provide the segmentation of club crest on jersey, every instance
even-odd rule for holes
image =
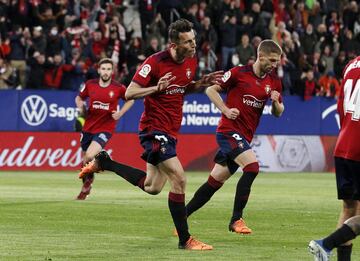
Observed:
[[[190,68],[187,68],[186,71],[186,75],[189,80],[191,76],[191,72]]]
[[[224,83],[231,77],[231,73],[232,72],[228,71],[223,75],[222,80]]]
[[[264,89],[265,89],[266,94],[270,94],[271,90],[271,89],[270,85],[266,85]]]
[[[144,78],[146,78],[150,72],[151,70],[151,66],[148,64],[144,64],[146,65],[143,65],[139,73],[139,75],[143,77]]]
[[[243,149],[244,148],[244,144],[241,140],[238,144],[239,148]]]
[[[112,91],[109,92],[109,96],[111,99],[114,95],[114,92]]]

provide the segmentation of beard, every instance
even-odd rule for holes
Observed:
[[[111,79],[111,77],[106,75],[107,76],[102,76],[100,77],[103,82],[106,83],[110,81]]]

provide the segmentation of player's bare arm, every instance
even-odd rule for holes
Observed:
[[[280,117],[282,114],[284,110],[284,104],[279,101],[280,95],[280,93],[279,92],[274,90],[274,91],[271,92],[272,108],[272,115],[274,115],[276,117]]]
[[[133,99],[137,99],[153,94],[157,92],[160,92],[167,88],[175,79],[177,77],[173,76],[172,75],[171,71],[159,79],[158,84],[155,86],[144,88],[138,84],[134,82],[131,82],[127,89],[125,94],[125,98],[128,100]]]
[[[85,101],[79,96],[76,96],[75,101],[75,103],[79,111],[80,115],[85,115],[86,111]]]
[[[212,85],[218,84],[222,77],[224,73],[224,71],[220,70],[222,71],[216,71],[202,76],[202,77],[200,80],[191,82],[189,87],[187,89],[191,90],[188,92],[196,92],[203,91],[203,89]]]
[[[133,106],[134,102],[134,100],[129,100],[127,101],[126,101],[119,111],[113,111],[112,113],[112,117],[114,120],[118,120]]]
[[[228,119],[232,119],[233,120],[237,118],[240,112],[239,111],[237,108],[229,108],[227,107],[219,93],[223,90],[222,89],[219,85],[216,84],[211,86],[206,89],[206,93],[209,98],[215,105]]]

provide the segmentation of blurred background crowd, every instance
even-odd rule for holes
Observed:
[[[138,66],[150,55],[167,47],[167,29],[169,24],[179,18],[186,18],[192,22],[197,33],[197,54],[199,61],[198,75],[219,69],[226,70],[236,65],[253,63],[256,58],[256,48],[262,39],[273,39],[281,45],[284,52],[277,73],[282,80],[284,95],[299,95],[308,101],[314,95],[336,98],[340,89],[342,70],[348,61],[360,54],[360,16],[359,7],[360,1],[334,0],[0,0],[0,89],[45,89],[78,90],[81,83],[96,76],[96,62],[103,57],[111,57],[116,64],[115,79],[125,84],[129,83]]]

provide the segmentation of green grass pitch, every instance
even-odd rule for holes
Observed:
[[[333,174],[312,174],[308,173],[278,174],[261,173],[256,180],[244,216],[247,223],[253,230],[253,234],[245,236],[228,232],[227,228],[232,209],[234,191],[239,175],[232,177],[206,206],[189,218],[190,232],[201,240],[214,246],[214,251],[202,252],[177,250],[177,238],[172,236],[173,226],[167,206],[168,186],[160,195],[154,196],[148,195],[129,184],[114,174],[108,173],[97,175],[91,196],[85,201],[80,202],[73,199],[81,188],[75,172],[1,172],[0,174],[0,260],[103,260],[264,260],[285,261],[313,260],[307,249],[308,240],[324,237],[335,228],[341,204],[336,198],[335,179]],[[188,172],[187,201],[195,191],[207,178],[207,173]],[[353,260],[360,260],[360,250],[355,239],[353,251]]]

